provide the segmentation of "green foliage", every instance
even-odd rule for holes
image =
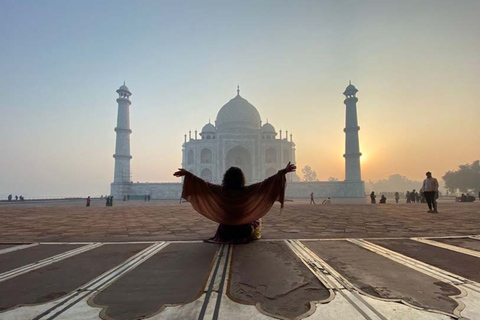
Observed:
[[[316,172],[308,165],[307,165],[302,169],[302,173],[304,177],[304,181],[308,181],[306,182],[313,181],[318,181],[317,178]]]
[[[454,193],[458,190],[465,193],[470,192],[474,192],[476,193],[480,191],[480,160],[476,160],[471,164],[460,165],[459,170],[455,171],[450,171],[446,172],[442,178],[445,182],[445,186],[450,192]]]

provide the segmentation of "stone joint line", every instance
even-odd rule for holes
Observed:
[[[39,315],[34,318],[34,320],[50,320],[55,318],[66,311],[79,302],[86,299],[110,285],[123,275],[131,271],[168,245],[166,242],[160,242],[148,247],[131,257],[121,264],[111,269],[75,291],[75,292],[65,297],[58,302],[58,304]],[[66,307],[60,308],[65,305]]]

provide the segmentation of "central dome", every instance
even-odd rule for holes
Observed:
[[[219,130],[230,129],[260,129],[261,121],[260,115],[256,108],[245,99],[238,95],[232,99],[221,108],[217,115],[216,122],[216,126]]]

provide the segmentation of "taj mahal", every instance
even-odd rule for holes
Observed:
[[[206,123],[200,132],[195,131],[192,138],[192,131],[184,135],[184,142],[182,146],[182,167],[209,182],[220,184],[225,171],[232,166],[241,168],[244,173],[247,184],[258,182],[274,174],[289,162],[296,163],[295,146],[292,133],[277,131],[272,123],[263,123],[257,108],[239,94],[241,89],[237,86],[237,95],[220,108],[214,123]],[[303,182],[293,173],[287,175],[287,185],[286,194],[287,198],[307,198],[312,191],[317,198],[327,197],[338,198],[348,202],[364,202],[364,183],[361,179],[360,157],[358,132],[360,129],[357,118],[357,89],[350,83],[344,92],[346,109],[345,142],[345,181],[325,181]],[[131,104],[130,97],[132,93],[124,83],[117,91],[118,112],[116,134],[114,180],[111,186],[111,194],[119,200],[127,195],[134,196],[150,195],[152,199],[180,199],[182,183],[132,183],[130,172],[130,162],[132,158],[130,151],[130,108]]]

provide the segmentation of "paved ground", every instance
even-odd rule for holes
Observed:
[[[104,207],[100,201],[94,201],[93,206],[86,209],[82,201],[27,204],[0,203],[0,319],[291,319],[480,319],[480,203],[439,203],[440,214],[428,214],[425,204],[350,205],[334,204],[328,206],[310,205],[304,201],[288,202],[282,214],[277,206],[264,219],[264,239],[245,245],[213,245],[199,241],[213,235],[217,226],[194,212],[188,203],[179,204],[175,201],[120,202],[114,207]]]
[[[139,241],[162,240],[201,240],[212,236],[216,229],[216,224],[196,213],[187,202],[179,205],[177,201],[152,201],[146,203],[142,201],[119,202],[113,207],[105,207],[99,199],[90,207],[84,207],[84,202],[80,201],[39,204],[35,206],[23,205],[0,205],[0,217],[2,221],[0,228],[0,242],[48,241]],[[264,219],[264,230],[263,235],[265,239],[367,238],[388,237],[439,236],[467,235],[480,234],[480,203],[439,203],[440,214],[428,214],[426,204],[350,205],[346,204],[320,205],[309,205],[307,201],[287,202],[283,211],[276,205]]]

